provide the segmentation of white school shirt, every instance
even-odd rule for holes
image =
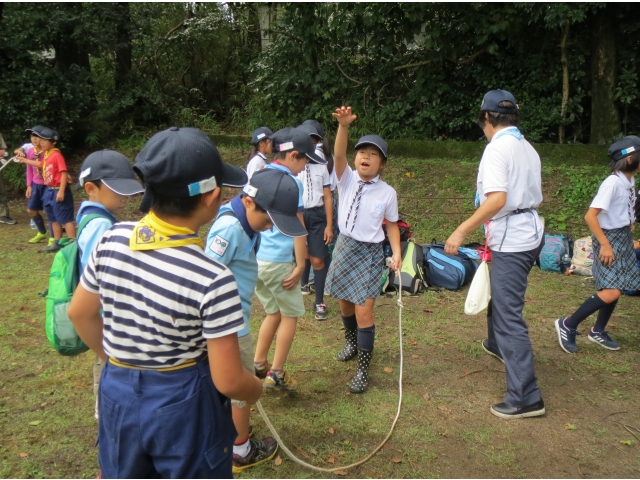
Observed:
[[[330,187],[330,176],[328,171],[326,165],[314,164],[307,164],[305,167],[297,176],[304,188],[303,196],[304,208],[307,209],[324,206],[324,187]]]
[[[347,166],[344,171],[338,183],[338,190],[340,198],[338,216],[338,223],[341,234],[362,242],[373,243],[379,243],[385,240],[381,222],[385,219],[390,222],[397,222],[399,218],[397,195],[395,189],[382,180],[377,175],[372,181],[374,183],[363,186],[358,214],[354,226],[355,204],[352,209],[348,225],[347,220],[350,207],[354,203],[360,177],[357,171]]]
[[[338,183],[338,179],[335,170],[335,165],[333,171],[329,174],[330,178],[330,182],[329,186],[332,193],[337,187]],[[321,157],[321,158],[326,160],[326,155],[325,155],[322,143],[317,143],[315,149],[315,153]]]
[[[597,218],[602,229],[610,230],[629,226],[635,222],[635,214],[634,210],[635,200],[635,182],[633,176],[630,181],[622,172],[617,172],[606,178],[600,186],[597,194],[590,205],[591,208],[595,208],[602,209]]]
[[[481,205],[487,198],[487,194],[494,192],[507,192],[506,204],[493,218],[489,225],[488,245],[492,250],[506,252],[523,252],[531,250],[539,246],[543,235],[543,226],[536,211],[507,216],[509,213],[519,209],[536,208],[542,203],[541,166],[539,155],[520,133],[516,127],[508,127],[498,132],[485,149],[479,167],[477,181],[477,190]]]
[[[263,167],[267,165],[266,157],[262,153],[258,152],[255,156],[251,158],[247,165],[246,169],[248,178],[250,180],[254,173],[259,170]]]

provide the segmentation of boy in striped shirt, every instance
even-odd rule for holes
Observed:
[[[221,203],[221,186],[242,187],[248,180],[243,170],[223,163],[214,145],[205,134],[195,129],[173,127],[152,137],[136,158],[134,169],[146,187],[141,209],[148,214],[139,222],[122,222],[106,232],[93,252],[69,308],[69,316],[81,338],[106,363],[100,381],[99,460],[103,478],[230,478],[232,474],[232,449],[236,433],[231,417],[229,397],[252,404],[260,398],[262,383],[242,367],[237,336],[244,323],[236,282],[228,268],[205,255],[197,230],[215,218]]]

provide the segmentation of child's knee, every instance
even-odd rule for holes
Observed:
[[[597,293],[601,300],[608,304],[612,303],[619,299],[621,295],[621,290],[615,289],[604,289]]]
[[[27,209],[27,214],[28,212],[29,217],[34,218],[38,216],[38,211]]]
[[[312,257],[310,257],[310,261],[312,266],[314,270],[321,270],[325,267],[324,258]]]

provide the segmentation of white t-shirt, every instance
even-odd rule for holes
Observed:
[[[485,149],[479,167],[477,182],[477,189],[481,205],[487,198],[487,194],[494,192],[507,192],[506,204],[493,218],[489,225],[489,246],[492,250],[506,252],[524,252],[538,247],[543,236],[543,225],[535,211],[506,216],[518,209],[536,208],[542,203],[541,165],[539,156],[533,147],[522,136],[516,127],[508,127],[498,132]]]
[[[633,176],[630,181],[622,172],[617,172],[606,178],[600,186],[597,194],[590,205],[591,208],[595,208],[602,209],[597,218],[601,228],[607,230],[620,228],[631,225],[635,222],[635,214],[634,210],[635,200],[635,182]]]
[[[390,222],[397,222],[399,218],[397,196],[395,189],[382,180],[377,176],[373,179],[371,184],[365,184],[362,190],[358,212],[354,225],[355,209],[355,197],[359,186],[358,181],[362,179],[356,171],[347,166],[338,182],[338,190],[340,198],[338,214],[338,223],[341,234],[362,242],[373,243],[381,243],[384,239],[384,233],[382,229],[383,218]],[[347,217],[352,204],[351,214],[347,225]]]
[[[266,157],[262,153],[258,152],[255,156],[251,158],[247,165],[246,169],[248,178],[250,180],[254,173],[259,170],[263,168],[267,164]]]
[[[330,186],[330,175],[325,165],[315,164],[307,164],[305,168],[297,176],[304,188],[303,199],[305,209],[319,207],[324,205],[324,187]]]

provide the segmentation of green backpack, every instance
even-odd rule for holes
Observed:
[[[58,353],[68,356],[77,355],[90,350],[79,337],[67,315],[68,306],[79,282],[79,249],[76,241],[71,241],[56,253],[50,270],[48,290],[46,298],[46,307],[45,330],[48,340]],[[95,218],[109,218],[104,215],[93,213],[84,216],[78,228],[77,238],[88,223]]]

